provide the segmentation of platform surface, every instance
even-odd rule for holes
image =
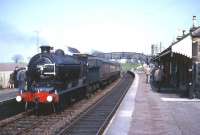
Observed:
[[[200,99],[193,99],[191,100],[186,98],[182,98],[174,93],[170,93],[162,92],[163,90],[160,93],[156,92],[155,88],[145,82],[145,75],[141,73],[137,74],[136,73],[136,77],[131,87],[127,93],[116,113],[110,122],[103,135],[198,135],[200,132]]]
[[[18,93],[18,90],[16,89],[4,89],[0,90],[0,102],[1,102],[11,99],[15,98],[17,93]]]

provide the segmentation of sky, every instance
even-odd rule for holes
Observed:
[[[67,52],[67,46],[75,47],[83,53],[89,53],[94,50],[105,52],[119,52],[124,51],[150,54],[151,50],[151,44],[158,44],[161,42],[164,48],[168,47],[172,41],[176,39],[176,37],[184,28],[187,32],[192,25],[192,16],[196,14],[199,23],[200,14],[199,9],[200,0],[118,0],[0,0],[0,62],[13,62],[12,57],[17,54],[21,54],[26,61],[35,54],[37,53],[38,47],[37,41],[39,41],[39,45],[49,45],[54,47],[55,49],[60,48]]]

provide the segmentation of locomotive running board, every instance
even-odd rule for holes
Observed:
[[[87,85],[86,84],[81,86],[76,86],[65,90],[59,91],[58,92],[59,95],[63,94],[67,92],[70,92],[79,88],[86,87]]]

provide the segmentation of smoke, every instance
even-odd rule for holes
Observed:
[[[15,27],[10,24],[4,22],[0,20],[0,43],[5,43],[10,45],[11,46],[20,45],[24,46],[25,44],[26,46],[29,45],[33,44],[32,45],[36,44],[37,36],[34,31],[32,31],[28,33],[24,33],[19,30]],[[42,43],[46,43],[46,41],[42,38],[40,36],[40,42]]]
[[[37,41],[37,36],[34,30],[27,33],[21,31],[17,29],[17,28],[10,24],[2,21],[0,19],[0,63],[3,62],[8,62],[12,61],[11,58],[16,54],[21,54],[24,58],[31,57],[35,54],[37,53],[37,45],[36,47]],[[40,44],[47,44],[47,42],[41,37],[38,39],[40,40]]]

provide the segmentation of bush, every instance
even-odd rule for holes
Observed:
[[[126,72],[127,71],[133,69],[135,70],[137,67],[142,66],[139,64],[127,63],[123,63],[122,65],[121,63],[122,69],[122,71]]]

